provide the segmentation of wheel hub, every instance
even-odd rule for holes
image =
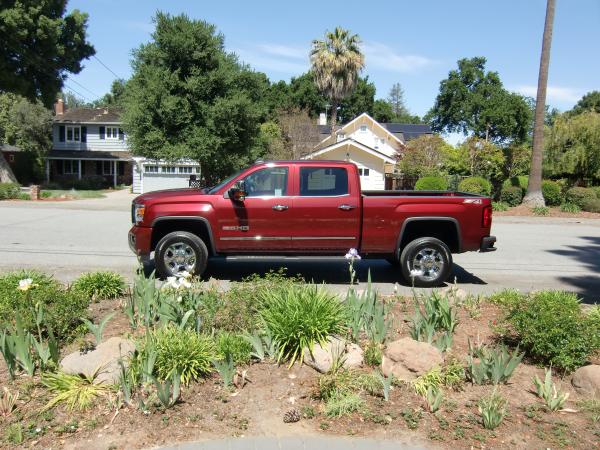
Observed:
[[[430,281],[437,279],[444,268],[444,261],[440,252],[434,248],[425,247],[418,252],[414,257],[412,263],[412,270],[420,272],[420,276],[425,280]]]
[[[170,245],[164,253],[164,263],[171,276],[175,276],[184,271],[191,273],[193,273],[196,265],[196,254],[193,248],[185,242],[178,242]]]

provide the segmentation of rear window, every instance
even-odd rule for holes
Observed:
[[[300,170],[300,196],[338,196],[348,194],[348,177],[346,168],[330,167],[302,167]]]

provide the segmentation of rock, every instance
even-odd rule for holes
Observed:
[[[343,367],[347,369],[362,367],[363,361],[363,350],[357,345],[336,337],[330,337],[328,341],[324,346],[316,345],[313,349],[312,353],[306,348],[303,362],[321,373],[327,373],[331,368],[335,359],[338,358],[343,358]]]
[[[135,351],[135,344],[130,340],[117,337],[113,337],[97,345],[95,350],[82,354],[78,351],[68,355],[60,362],[60,367],[63,372],[71,374],[83,374],[91,377],[99,368],[99,372],[94,383],[116,383],[119,377],[120,369],[118,362],[118,358],[127,356]],[[128,363],[127,358],[123,358],[126,366]]]
[[[600,365],[587,365],[576,370],[572,378],[572,385],[579,394],[583,395],[600,397]]]
[[[410,381],[426,372],[436,366],[441,366],[443,363],[443,355],[437,348],[430,344],[414,340],[410,338],[403,338],[389,344],[385,349],[382,360],[382,371],[385,376],[392,374],[396,377],[406,381]]]

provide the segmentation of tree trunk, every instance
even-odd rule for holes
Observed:
[[[5,183],[17,183],[17,180],[10,166],[4,157],[1,151],[0,153],[0,182]]]
[[[331,135],[335,137],[336,128],[337,120],[337,114],[338,102],[332,99],[331,125]]]
[[[551,44],[556,0],[547,0],[547,6],[540,64],[534,123],[533,138],[532,160],[531,164],[528,187],[523,203],[531,207],[535,207],[546,206],[541,189],[542,181],[543,144],[544,132],[545,106],[548,76]]]

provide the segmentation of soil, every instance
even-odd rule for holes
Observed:
[[[23,424],[25,441],[21,448],[61,448],[73,449],[146,448],[187,441],[238,436],[338,435],[383,438],[434,449],[469,448],[529,449],[558,447],[584,449],[600,448],[600,425],[578,407],[578,401],[585,400],[572,389],[569,376],[559,381],[561,388],[571,394],[565,407],[569,412],[547,412],[532,391],[534,374],[543,377],[543,370],[525,361],[519,366],[507,384],[498,387],[498,391],[508,400],[510,413],[496,430],[488,431],[482,427],[477,407],[477,400],[493,391],[492,386],[476,386],[466,383],[460,391],[445,390],[445,402],[437,414],[426,413],[424,401],[407,385],[394,386],[388,402],[378,397],[363,395],[368,405],[360,411],[338,419],[327,418],[321,411],[321,403],[313,396],[319,375],[309,367],[296,364],[291,368],[270,363],[257,363],[246,366],[249,383],[237,391],[223,388],[217,375],[182,388],[181,401],[169,410],[152,409],[148,415],[135,406],[125,407],[118,410],[101,401],[92,409],[82,412],[71,412],[61,406],[44,413],[40,411],[49,399],[49,395],[39,383],[39,378],[21,377],[10,383],[3,360],[0,364],[0,384],[21,392],[17,410],[9,417],[0,417],[0,431],[18,420]],[[501,311],[494,305],[482,303],[479,308],[459,309],[459,322],[450,355],[465,360],[469,342],[493,343],[495,335],[492,328],[501,317]],[[120,301],[114,300],[91,304],[90,311],[94,318],[104,317],[109,311],[119,311],[105,329],[104,338],[131,333],[127,318],[120,310]],[[412,314],[412,299],[399,299],[393,303],[394,326],[390,340],[408,335],[408,319]],[[284,413],[295,407],[304,414],[298,423],[287,424],[282,421]],[[63,350],[63,354],[77,350],[79,343],[75,342]],[[3,448],[15,448],[2,439]],[[374,370],[368,367],[361,370],[368,372]]]
[[[518,216],[541,217],[551,217],[574,218],[600,219],[600,213],[595,213],[583,211],[576,213],[569,213],[561,211],[560,207],[549,207],[549,214],[546,216],[541,216],[534,214],[530,208],[524,205],[518,205],[520,206],[513,207],[506,211],[494,211],[493,216]]]

